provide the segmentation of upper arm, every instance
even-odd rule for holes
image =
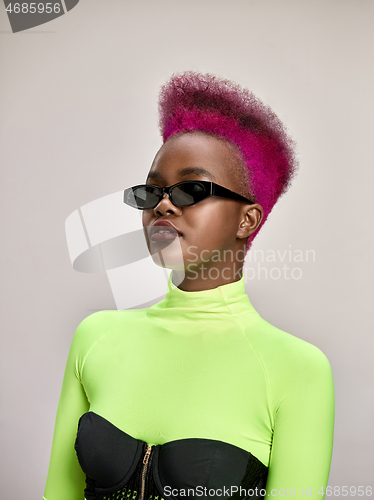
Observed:
[[[49,467],[44,496],[46,500],[84,500],[85,477],[77,459],[74,446],[80,416],[89,410],[89,404],[83,387],[80,381],[79,370],[79,360],[82,350],[82,330],[86,328],[85,319],[76,330],[70,349],[67,361],[58,405]]]
[[[334,422],[334,392],[333,379],[330,365],[325,355],[319,349],[313,347],[306,357],[302,356],[297,368],[288,380],[288,387],[284,389],[275,414],[273,440],[269,466],[269,472],[266,490],[268,494],[275,488],[274,496],[279,496],[279,489],[285,489],[286,495],[291,497],[291,492],[287,495],[287,489],[294,490],[292,496],[302,497],[305,489],[304,496],[323,499],[321,487],[324,493],[328,480],[332,453]],[[307,488],[310,492],[306,493]]]

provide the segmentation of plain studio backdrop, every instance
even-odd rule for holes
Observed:
[[[161,141],[157,126],[157,99],[159,88],[175,71],[193,70],[213,73],[244,85],[275,110],[298,144],[300,171],[289,192],[279,202],[253,245],[252,259],[246,263],[248,296],[261,315],[274,325],[319,347],[329,358],[335,379],[336,403],[335,437],[329,486],[374,486],[373,473],[373,247],[372,216],[373,198],[373,36],[374,2],[370,0],[151,0],[81,0],[73,10],[49,23],[13,34],[2,2],[1,7],[1,410],[1,498],[36,500],[42,498],[48,466],[56,411],[67,354],[77,324],[97,309],[117,309],[107,274],[83,273],[73,270],[66,243],[65,219],[79,207],[143,181]],[[279,272],[286,263],[292,276]]]

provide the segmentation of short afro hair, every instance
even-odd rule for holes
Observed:
[[[164,143],[173,135],[185,132],[200,131],[225,139],[235,145],[239,149],[248,195],[263,207],[264,215],[260,227],[248,238],[247,247],[248,252],[254,238],[263,225],[279,197],[286,192],[298,168],[294,141],[288,134],[284,125],[272,109],[257,98],[252,92],[230,81],[209,73],[204,74],[191,71],[176,73],[161,87],[159,98],[159,126]]]

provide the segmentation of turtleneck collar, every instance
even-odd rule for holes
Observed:
[[[163,318],[170,317],[180,320],[191,320],[206,319],[214,315],[239,315],[250,312],[254,315],[258,315],[250,302],[245,290],[245,278],[244,273],[238,281],[225,284],[212,289],[199,291],[184,291],[177,287],[172,281],[172,271],[169,276],[166,295],[163,300],[147,309],[147,315],[152,318],[157,317]]]

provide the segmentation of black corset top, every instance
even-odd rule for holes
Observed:
[[[79,420],[75,449],[82,469],[86,476],[85,496],[87,500],[176,500],[200,498],[221,499],[264,498],[268,468],[248,451],[234,445],[218,440],[203,438],[184,438],[153,446],[131,436],[94,412],[86,412]]]

